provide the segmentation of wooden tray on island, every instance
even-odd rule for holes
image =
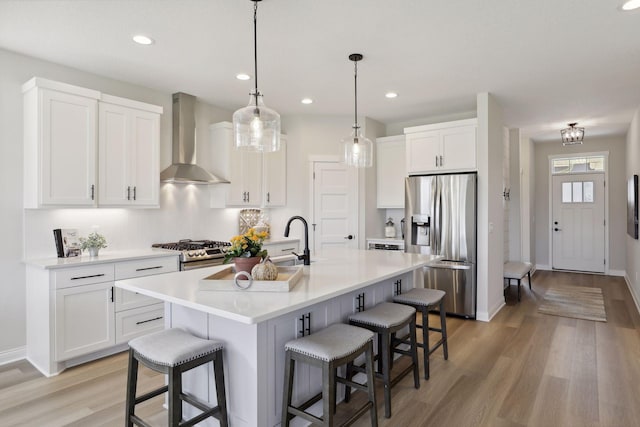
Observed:
[[[240,278],[238,287],[234,282],[234,278],[236,273],[234,266],[230,266],[204,278],[199,281],[199,290],[208,291],[242,291],[265,292],[289,292],[296,284],[303,275],[303,271],[302,266],[277,266],[278,270],[278,275],[276,279],[272,281],[262,280],[253,280],[251,284],[243,277]]]

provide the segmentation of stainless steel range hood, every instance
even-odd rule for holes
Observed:
[[[188,94],[179,92],[172,95],[173,99],[173,119],[172,126],[173,130],[172,139],[172,164],[160,173],[160,178],[161,182],[165,182],[189,184],[199,184],[228,183],[229,181],[217,177],[196,164],[195,108],[195,97]]]

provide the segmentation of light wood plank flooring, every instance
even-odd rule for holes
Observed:
[[[378,389],[379,426],[492,426],[564,426],[623,427],[640,425],[640,317],[623,279],[619,277],[540,271],[533,276],[533,292],[524,283],[522,301],[517,304],[515,284],[509,291],[507,306],[489,323],[449,318],[449,361],[443,361],[441,349],[432,355],[431,380],[421,380],[421,388],[415,391],[410,375],[393,388],[393,417],[388,420],[383,417],[382,394]],[[28,362],[22,361],[0,367],[0,426],[123,426],[127,357],[124,353],[67,370],[57,377],[47,379],[38,373]],[[604,323],[538,314],[537,309],[547,288],[555,284],[598,287],[603,289],[608,322]],[[141,414],[160,426],[166,426],[160,398],[140,406]],[[143,368],[139,388],[147,391],[163,383],[163,377]],[[357,392],[352,404],[340,406],[339,415],[344,416],[358,403]],[[368,416],[363,416],[355,426],[369,426]]]

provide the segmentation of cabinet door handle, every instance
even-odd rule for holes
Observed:
[[[130,198],[131,195],[130,192],[131,194],[131,188],[129,185],[127,188],[127,200],[131,200],[131,196]]]
[[[301,337],[303,337],[307,335],[310,335],[310,320],[311,314],[310,312],[300,316],[299,320],[300,322],[300,328],[299,333]]]
[[[435,166],[437,167],[439,166],[438,161],[438,157],[436,154],[435,159]]]
[[[399,279],[395,282],[394,283],[394,295],[400,295],[402,292],[402,281],[403,280]]]
[[[114,288],[112,285],[110,292],[110,301],[113,302],[114,302]]]
[[[91,186],[91,200],[95,200],[95,186],[93,183]]]
[[[247,200],[246,200],[249,204],[250,200],[250,192],[247,192]]]
[[[136,195],[137,191],[137,187],[135,185],[133,188],[133,200],[135,201],[137,197]]]
[[[287,253],[292,252],[296,249],[293,247],[291,248],[285,248],[281,249],[281,252],[285,252]]]
[[[83,276],[72,277],[70,280],[78,280],[92,278],[100,277],[105,276],[104,272],[103,274],[99,274]]]
[[[267,192],[267,203],[271,202],[270,201],[270,194],[271,193]]]
[[[444,166],[443,165],[443,157],[442,155],[438,156],[440,157],[440,167]]]
[[[136,325],[140,325],[146,323],[158,320],[163,319],[163,316],[158,316],[160,317],[157,317],[146,320],[136,322]]]
[[[356,312],[360,312],[364,311],[365,307],[365,293],[361,293],[356,296]]]
[[[137,272],[141,271],[145,271],[149,270],[160,269],[164,267],[162,266],[152,266],[154,267],[137,268],[136,270]]]

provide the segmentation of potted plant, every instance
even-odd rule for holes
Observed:
[[[250,228],[245,234],[233,236],[230,240],[231,246],[226,250],[224,264],[228,263],[233,259],[237,272],[242,271],[251,272],[253,266],[260,262],[267,254],[267,251],[262,249],[262,245],[267,235],[266,231],[257,232],[254,228]]]
[[[87,238],[80,237],[80,246],[83,251],[87,249],[91,257],[95,257],[98,256],[99,249],[108,247],[107,246],[105,237],[101,235],[96,232],[92,232]]]

